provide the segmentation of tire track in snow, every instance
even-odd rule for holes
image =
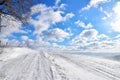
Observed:
[[[55,64],[60,65],[58,66],[62,67],[62,68],[65,72],[66,70],[65,75],[65,76],[68,78],[64,80],[109,80],[107,79],[106,79],[97,75],[95,75],[84,69],[80,67],[74,63],[67,60],[59,56],[53,55],[51,56],[54,56],[55,60]],[[60,80],[62,80],[61,78]]]
[[[8,57],[12,54],[6,54],[8,53],[6,51],[5,55],[4,54],[0,55],[0,80],[120,80],[120,77],[118,72],[112,71],[112,69],[108,67],[110,65],[105,65],[93,60],[93,61],[89,59],[85,58],[77,59],[79,61],[77,61],[69,55],[59,54],[49,54],[47,57],[46,54],[44,52],[36,53],[32,53],[32,52],[28,54],[26,53],[16,57],[17,58],[10,58]],[[73,77],[69,76],[68,73],[72,74]],[[69,71],[73,71],[75,73],[73,73]],[[79,71],[78,73],[76,72],[77,70]],[[55,62],[58,61],[59,63]],[[8,56],[6,57],[5,57],[6,55]],[[63,64],[60,63],[64,62],[63,63]],[[66,68],[70,67],[69,68],[69,69]],[[54,58],[49,58],[52,57]],[[85,74],[83,73],[86,72]],[[91,78],[94,77],[96,78]],[[15,51],[17,51],[16,49]],[[13,57],[13,54],[12,55]],[[119,71],[119,68],[118,69]]]
[[[65,59],[66,60],[71,62],[79,66],[80,67],[82,67],[84,69],[96,74],[102,77],[109,78],[109,80],[120,80],[120,76],[118,75],[115,74],[117,73],[111,73],[113,72],[105,71],[107,70],[102,67],[103,66],[98,67],[100,66],[94,66],[98,63],[92,64],[82,62],[83,60],[80,61],[80,58],[79,61],[78,59],[79,63],[71,59],[67,56],[61,54],[57,54],[57,56],[61,56],[60,57]],[[117,74],[119,74],[118,72]],[[89,61],[88,60],[88,62],[89,62]],[[99,63],[99,65],[100,65],[100,64]],[[103,69],[102,70],[102,68],[103,68]]]
[[[6,67],[11,70],[7,71],[4,72],[8,75],[5,77],[5,80],[23,80],[27,79],[27,78],[29,75],[31,70],[28,70],[31,68],[35,58],[35,55],[29,55],[31,56],[27,56],[26,58],[23,59],[23,58],[19,61],[18,59],[19,62],[16,63],[16,61],[11,61],[14,63],[15,62],[14,66],[13,64],[11,68],[9,66],[8,68],[6,64]],[[9,65],[9,64],[8,63],[8,65]],[[6,69],[5,68],[5,70],[6,70]],[[29,73],[29,74],[28,75],[28,73]]]
[[[40,54],[38,53],[32,53],[26,54],[16,58],[5,61],[0,62],[1,66],[0,67],[0,80],[53,80],[50,72],[50,64],[49,60],[45,58],[42,52]]]
[[[52,76],[52,80],[69,80],[69,77],[68,79],[65,73],[65,69],[62,68],[62,67],[55,63],[55,59],[52,57],[54,56],[52,56],[48,53],[44,53],[45,56],[48,60],[49,58],[49,60],[51,64],[51,68],[50,68]]]
[[[40,69],[41,72],[40,77],[41,77],[40,80],[53,80],[52,78],[51,69],[50,65],[51,67],[51,65],[48,59],[45,57],[43,52],[42,51],[41,57],[42,58],[38,60],[41,60]]]

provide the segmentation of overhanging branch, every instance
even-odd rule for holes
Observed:
[[[1,2],[0,0],[0,5],[3,5],[4,3],[8,1],[9,0],[2,0]]]

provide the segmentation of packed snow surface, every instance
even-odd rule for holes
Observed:
[[[47,51],[42,50],[40,51],[36,51],[31,49],[25,48],[3,48],[5,49],[0,49],[0,80],[120,80],[120,62],[118,61],[111,60],[109,59],[101,58],[90,56],[75,54],[70,54],[58,53]]]

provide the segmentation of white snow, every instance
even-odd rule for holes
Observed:
[[[26,48],[5,48],[0,51],[0,80],[120,80],[120,62],[108,59],[82,55],[76,54],[70,54],[58,53],[47,51],[38,51]]]

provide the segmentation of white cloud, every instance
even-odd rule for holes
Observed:
[[[120,51],[119,49],[120,47],[120,41],[116,40],[104,40],[106,41],[99,42],[99,49],[105,49],[110,51],[115,50],[113,51],[117,50],[115,51]]]
[[[21,46],[25,46],[37,49],[42,48],[46,48],[50,46],[50,43],[46,41],[43,41],[41,37],[37,37],[36,40],[31,39],[26,36],[24,36],[20,37],[24,39],[23,40],[21,43]]]
[[[120,2],[116,2],[118,3],[114,6],[113,10],[114,12],[113,16],[115,16],[115,18],[113,22],[110,23],[112,24],[110,24],[113,30],[113,31],[120,32]]]
[[[30,44],[34,44],[34,46],[39,47],[50,47],[50,45],[49,41],[59,42],[60,41],[64,41],[64,39],[69,37],[70,35],[69,33],[61,29],[57,28],[49,30],[49,29],[51,26],[57,24],[55,23],[63,22],[73,17],[75,15],[72,13],[64,13],[64,10],[66,6],[66,4],[60,4],[61,0],[56,0],[55,5],[53,6],[49,6],[49,7],[44,4],[40,4],[36,5],[31,8],[31,16],[32,16],[30,20],[30,23],[34,26],[35,30],[34,33],[38,35],[35,36],[37,36],[35,41],[31,41],[33,42]],[[44,31],[46,32],[43,32]]]
[[[90,29],[86,30],[83,30],[78,36],[73,39],[73,45],[75,41],[75,43],[80,43],[81,45],[82,41],[84,43],[85,41],[85,44],[88,40],[88,42],[92,42],[102,40],[109,40],[110,39],[107,35],[103,34],[99,34],[99,32],[95,29]]]
[[[112,16],[112,12],[108,12],[104,10],[103,11],[103,7],[100,7],[100,11],[106,15],[101,19],[104,20],[105,20],[111,17]]]
[[[111,0],[90,0],[89,4],[85,7],[81,9],[83,10],[80,11],[88,10],[92,7],[98,7],[99,4],[109,2]]]
[[[66,9],[65,6],[66,8],[66,4],[61,4],[60,7],[57,7],[61,9]]]
[[[62,0],[56,0],[55,5],[57,6],[61,1]]]
[[[37,37],[37,39],[32,43],[34,48],[39,48],[37,49],[42,48],[46,48],[46,50],[48,46],[49,48],[50,44],[50,43],[46,41],[42,40],[42,38],[41,37]]]
[[[32,23],[35,27],[35,31],[36,29],[35,33],[39,34],[43,31],[48,30],[48,29],[50,26],[59,22],[65,21],[73,17],[75,15],[73,13],[69,13],[65,14],[64,13],[63,11],[58,9],[59,10],[56,10],[52,7],[47,7],[47,6],[43,4],[39,4],[34,6],[31,8],[31,14],[33,15],[37,13],[38,13],[38,16],[35,17],[36,19],[31,18],[31,25]],[[61,16],[64,14],[66,16]]]
[[[79,20],[74,23],[83,28],[87,28],[85,29],[89,28],[92,28],[94,26],[90,23],[86,24],[82,21]]]
[[[56,42],[63,41],[66,37],[67,39],[70,35],[70,34],[66,32],[61,29],[57,28],[50,30],[44,34],[45,38],[46,39],[50,41],[56,41],[54,42],[58,41]]]
[[[120,20],[113,22],[109,25],[111,25],[113,30],[117,32],[120,32]]]
[[[44,4],[38,4],[36,5],[31,7],[31,14],[35,14],[41,12],[49,10],[49,8]]]
[[[117,3],[113,9],[113,11],[117,14],[119,14],[120,12],[120,2],[117,2]],[[120,17],[120,16],[119,15],[119,17]]]
[[[56,51],[63,50],[64,46],[63,45],[59,45],[56,43],[51,43],[51,49],[56,50]]]
[[[96,40],[97,39],[98,31],[94,29],[88,29],[90,30],[85,30],[80,33],[80,38],[88,40]]]
[[[120,39],[120,35],[118,34],[119,35],[115,36],[115,39]]]
[[[75,16],[74,15],[73,13],[67,13],[66,16],[63,17],[63,20],[66,21],[66,20],[71,18]]]
[[[28,36],[21,36],[21,38],[24,42],[25,41],[29,39]]]
[[[57,10],[65,10],[67,5],[68,4],[62,3],[61,4],[61,0],[55,0],[55,4],[52,8],[56,9]]]
[[[84,46],[84,44],[88,41],[94,41],[98,39],[97,35],[98,37],[98,31],[94,29],[90,29],[88,30],[83,30],[78,36],[73,39],[71,43],[75,45],[79,45],[79,44],[83,46]]]
[[[64,30],[64,31],[69,33],[70,37],[71,36],[73,35],[72,31],[73,29],[69,27]]]
[[[34,42],[36,41],[31,39],[27,36],[21,36],[21,41],[22,39],[21,46],[24,46],[34,48],[37,46],[35,45],[39,43]]]
[[[98,39],[104,39],[108,40],[110,38],[108,36],[104,34],[100,34],[99,36],[98,34]]]
[[[75,46],[77,45],[73,46],[74,49],[73,50],[87,51],[90,52],[90,51],[93,52],[91,51],[105,52],[120,52],[119,47],[120,49],[120,40],[105,40],[101,41],[92,41],[84,43],[79,43],[79,45]],[[78,43],[77,42],[77,44],[78,44]],[[74,48],[75,47],[77,48]]]
[[[90,30],[83,30],[78,36],[73,39],[72,39],[71,43],[73,43],[70,45],[73,45],[73,49],[75,50],[74,46],[75,48],[76,46],[76,50],[80,50],[84,51],[88,50],[86,51],[98,51],[103,50],[103,53],[105,51],[109,51],[107,50],[112,51],[116,51],[114,50],[119,51],[120,51],[119,49],[120,47],[120,40],[117,38],[113,40],[108,37],[107,35],[103,34],[99,34],[97,30],[93,29],[88,29]]]

